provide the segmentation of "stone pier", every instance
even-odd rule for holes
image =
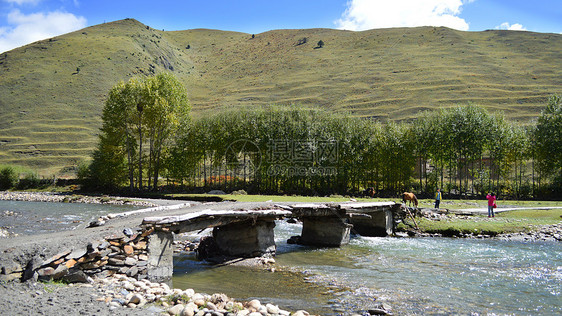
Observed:
[[[255,257],[267,255],[274,255],[276,250],[274,235],[275,222],[272,220],[246,220],[248,221],[238,222],[213,228],[213,234],[214,240],[220,252],[228,256],[251,257]]]
[[[171,232],[157,231],[148,236],[147,250],[148,254],[147,271],[147,278],[153,282],[165,282],[169,281],[173,273],[173,235]]]
[[[303,217],[302,220],[303,224],[302,235],[301,233],[300,243],[306,245],[324,246],[331,247],[338,247],[349,243],[350,239],[351,229],[353,225],[346,223],[345,218],[335,217]]]

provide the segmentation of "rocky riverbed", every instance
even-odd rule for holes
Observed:
[[[1,191],[0,194],[0,200],[16,201],[37,202],[73,203],[103,204],[122,205],[130,205],[146,207],[153,207],[158,205],[148,201],[118,197],[102,196],[70,195],[51,192],[23,192]]]

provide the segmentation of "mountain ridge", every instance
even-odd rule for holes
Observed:
[[[108,90],[121,80],[169,71],[186,85],[195,116],[205,115],[226,107],[240,107],[276,104],[294,104],[323,107],[377,120],[411,120],[421,111],[470,103],[479,104],[491,111],[503,111],[508,118],[526,123],[537,116],[551,94],[562,92],[562,34],[507,31],[462,32],[442,27],[428,27],[381,29],[357,32],[327,29],[273,30],[258,34],[202,29],[179,31],[156,30],[132,19],[102,24],[34,43],[0,54],[0,164],[20,164],[38,169],[45,175],[68,172],[80,161],[87,159],[96,144],[98,130],[101,125],[101,112]]]

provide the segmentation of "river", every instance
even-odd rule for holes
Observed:
[[[21,235],[31,235],[45,233],[55,232],[63,230],[70,230],[82,225],[83,227],[91,221],[103,215],[110,213],[117,213],[141,208],[137,206],[123,205],[98,204],[72,203],[34,202],[0,200],[0,227],[7,228],[10,233]]]
[[[386,238],[354,237],[349,245],[338,248],[317,248],[286,244],[289,236],[300,235],[302,225],[278,221],[275,230],[277,247],[276,272],[231,266],[216,267],[196,260],[192,254],[175,255],[173,287],[194,289],[198,292],[216,293],[221,292],[240,300],[257,299],[263,302],[271,302],[289,310],[303,309],[322,315],[342,315],[365,311],[382,303],[390,305],[395,315],[562,315],[562,245],[558,242],[522,242],[491,239],[411,238]],[[0,201],[0,227],[9,227],[10,232],[26,235],[72,229],[104,214],[134,209],[139,207],[91,204],[49,203]]]
[[[189,288],[204,292],[223,292],[232,297],[244,300],[256,298],[264,302],[272,302],[289,309],[302,309],[324,315],[336,315],[363,312],[382,303],[390,305],[396,315],[562,315],[562,246],[555,242],[521,242],[490,239],[414,238],[388,238],[354,237],[350,244],[341,248],[326,248],[320,249],[286,244],[287,237],[300,234],[302,226],[279,221],[275,229],[278,252],[276,259],[277,265],[288,267],[280,272],[258,271],[241,267],[214,267],[198,261],[191,255],[180,255],[175,257],[174,287]]]

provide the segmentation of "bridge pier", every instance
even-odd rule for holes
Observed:
[[[173,273],[173,250],[172,246],[174,238],[172,232],[157,231],[148,236],[149,240],[147,244],[148,257],[147,268],[147,278],[153,282],[166,282],[172,279],[171,278]]]
[[[303,226],[300,241],[301,244],[310,245],[337,247],[343,245],[348,244],[350,239],[350,232],[353,225],[346,223],[344,218],[338,217],[302,217]]]
[[[393,213],[391,209],[386,209],[381,211],[371,212],[368,213],[369,217],[361,216],[353,216],[350,218],[350,222],[353,226],[353,232],[363,236],[378,237],[382,237],[389,236],[394,234]]]
[[[275,223],[273,219],[267,220],[248,220],[241,222],[236,222],[222,226],[218,226],[213,229],[213,236],[216,244],[221,253],[231,256],[250,257],[254,257],[266,255],[274,255],[276,250],[274,235],[274,231]]]

